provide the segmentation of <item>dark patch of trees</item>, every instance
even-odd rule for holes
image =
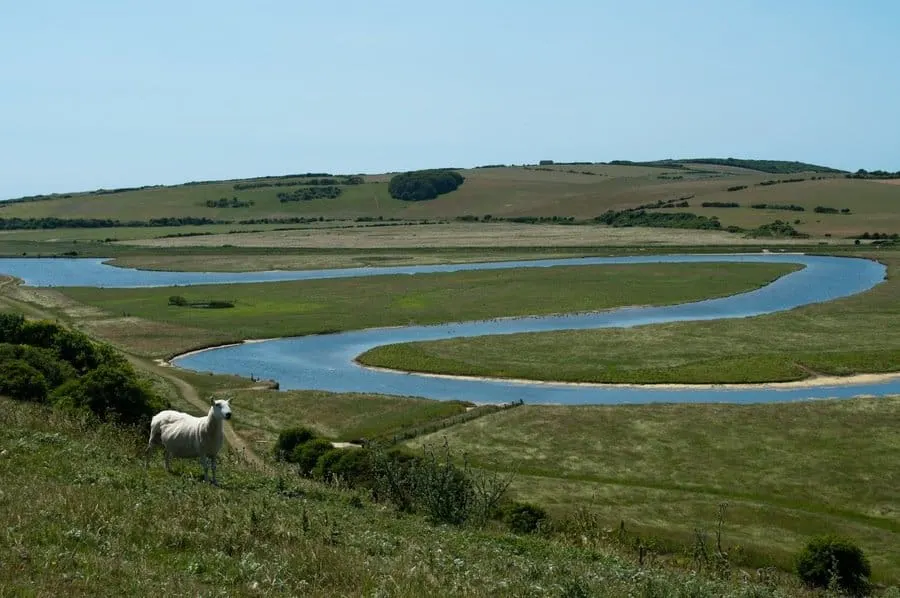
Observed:
[[[678,169],[687,169],[686,164],[706,164],[735,167],[775,174],[789,174],[801,172],[843,173],[844,171],[822,166],[794,161],[762,160],[753,160],[729,158],[697,158],[691,159],[646,161],[638,162],[626,160],[615,160],[608,163],[615,165],[625,165],[659,167]]]
[[[168,297],[168,305],[172,306],[183,307],[207,309],[211,309],[234,308],[234,302],[225,300],[189,300],[182,296],[177,295]]]
[[[388,191],[393,198],[405,201],[420,201],[432,199],[455,190],[465,181],[464,177],[456,171],[447,169],[433,169],[408,172],[396,175],[389,182]]]
[[[319,199],[334,199],[338,197],[342,194],[342,188],[335,186],[315,186],[311,187],[306,187],[289,192],[280,192],[276,195],[282,203],[289,202],[309,201]]]
[[[207,207],[214,208],[244,208],[253,206],[255,202],[252,200],[240,200],[234,196],[230,199],[222,197],[217,200],[207,200],[205,203]]]
[[[140,379],[129,363],[109,345],[94,342],[80,332],[67,329],[48,321],[27,321],[19,314],[0,313],[0,337],[4,341],[0,346],[0,393],[17,399],[48,403],[55,407],[76,412],[101,421],[109,421],[122,424],[145,426],[154,413],[167,407],[166,402],[151,391],[149,385]]]
[[[644,210],[634,210],[616,211],[610,210],[600,216],[594,218],[594,221],[600,223],[615,227],[645,227],[668,228],[697,229],[720,229],[721,225],[718,219],[714,217],[710,218],[686,212],[672,213],[649,212]]]
[[[725,202],[714,201],[710,202],[702,202],[701,206],[707,208],[739,208],[740,204],[736,202]]]
[[[789,223],[781,220],[777,220],[771,223],[763,225],[755,229],[748,231],[750,236],[757,237],[774,237],[808,238],[809,235],[798,231]]]
[[[893,172],[881,170],[869,171],[860,168],[857,172],[845,175],[846,178],[855,179],[893,179],[900,178],[900,171]]]
[[[873,233],[865,232],[860,235],[857,238],[865,240],[876,240],[883,239],[900,240],[900,234],[896,233],[891,234],[887,233]]]
[[[841,209],[823,206],[817,206],[813,209],[815,213],[828,214],[850,214],[851,212],[849,208],[843,208]]]
[[[728,193],[729,192],[734,192],[746,189],[749,187],[746,185],[738,185],[736,186],[732,186],[727,188]]]
[[[476,215],[465,215],[456,217],[455,220],[463,222],[509,222],[523,224],[577,224],[574,217],[570,216],[529,216],[507,217],[498,217],[488,214],[480,218]]]
[[[340,177],[336,177],[326,174],[319,175],[309,175],[314,178],[305,178],[290,180],[255,181],[236,183],[232,186],[234,190],[243,190],[259,188],[295,186],[323,186],[346,185],[357,185],[365,183],[364,177],[357,175]]]
[[[802,182],[808,180],[805,178],[788,178],[790,179],[771,180],[767,180],[756,184],[758,186],[770,186],[780,184],[793,183]],[[812,177],[812,181],[816,179],[816,177]]]
[[[768,209],[773,210],[796,211],[805,211],[805,207],[793,204],[776,204],[758,203],[756,204],[751,204],[751,209]]]
[[[239,223],[251,225],[256,224],[304,224],[335,220],[322,217],[305,217],[299,216],[297,217],[263,218],[240,220]]]
[[[122,227],[169,227],[193,225],[226,224],[233,222],[229,220],[216,220],[204,217],[172,217],[154,218],[147,221],[122,221],[115,219],[71,218],[44,217],[40,218],[15,218],[0,218],[0,230],[27,230],[69,228],[99,228]]]
[[[705,158],[703,159],[695,159],[679,160],[683,163],[709,164],[736,167],[759,171],[774,174],[789,174],[803,172],[841,173],[845,171],[823,166],[795,161],[765,160],[754,160],[729,158],[725,159],[715,158]]]
[[[682,208],[690,206],[687,200],[692,199],[694,194],[666,200],[659,200],[653,203],[643,204],[633,209],[637,210],[646,209]]]

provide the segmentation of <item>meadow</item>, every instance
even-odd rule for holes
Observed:
[[[0,545],[0,596],[122,596],[147,595],[312,596],[491,596],[621,596],[638,591],[642,596],[699,598],[812,596],[788,576],[776,572],[709,574],[692,573],[688,555],[679,563],[638,563],[627,550],[612,544],[579,543],[571,534],[519,536],[494,528],[432,526],[419,516],[403,515],[370,503],[358,493],[298,477],[289,467],[272,465],[264,471],[245,462],[234,452],[224,454],[219,467],[220,488],[197,482],[197,470],[188,462],[175,463],[175,474],[165,474],[158,455],[147,471],[140,455],[147,440],[141,435],[103,425],[89,425],[41,406],[0,399],[0,478],[18,481],[0,489],[0,520],[5,540]],[[598,538],[603,530],[581,526],[580,530]]]
[[[754,567],[772,565],[790,569],[792,556],[807,537],[828,531],[854,538],[870,556],[878,579],[895,583],[900,579],[900,483],[900,474],[894,456],[900,448],[900,440],[895,431],[900,422],[900,399],[894,398],[749,405],[526,406],[493,414],[410,441],[413,446],[449,442],[451,446],[464,447],[467,457],[480,467],[517,474],[513,489],[520,498],[546,506],[559,515],[588,506],[611,530],[623,521],[651,545],[690,546],[697,528],[713,533],[720,503],[728,503],[723,533],[734,561]]]
[[[894,252],[878,254],[877,258],[888,266],[888,281],[861,295],[766,316],[716,321],[676,323],[618,329],[555,332],[488,337],[476,337],[378,347],[361,356],[360,361],[369,365],[438,373],[581,382],[640,383],[744,383],[798,380],[817,375],[840,375],[900,371],[900,331],[896,326],[900,313],[900,257]]]
[[[796,268],[788,264],[648,264],[644,265],[578,266],[384,276],[344,279],[232,285],[204,285],[189,287],[140,289],[68,288],[43,292],[57,296],[55,308],[83,315],[84,307],[93,310],[90,320],[82,318],[82,325],[115,344],[144,355],[164,357],[180,351],[236,340],[322,333],[385,326],[438,323],[516,316],[599,310],[646,303],[651,295],[655,304],[669,304],[737,293],[756,288]],[[169,305],[168,299],[175,294],[189,300],[225,300],[235,304],[232,309],[199,309]],[[152,338],[155,329],[161,338]]]

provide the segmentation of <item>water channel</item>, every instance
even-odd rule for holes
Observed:
[[[749,403],[877,395],[900,394],[900,377],[875,382],[810,386],[694,387],[593,385],[443,377],[372,369],[355,364],[354,357],[374,347],[387,344],[475,336],[563,330],[629,327],[670,322],[752,317],[845,297],[866,291],[885,280],[886,267],[871,260],[783,253],[707,255],[703,254],[602,257],[441,265],[233,273],[174,272],[147,271],[109,266],[100,259],[0,259],[0,271],[23,279],[29,286],[92,286],[112,288],[260,282],[511,268],[696,262],[717,263],[797,263],[804,267],[756,290],[727,297],[664,307],[636,307],[597,312],[365,330],[252,342],[187,354],[172,360],[177,366],[195,370],[276,379],[282,389],[312,389],[336,392],[356,392],[467,400],[479,403],[497,403],[522,400],[527,403],[602,404],[668,402],[716,402]]]

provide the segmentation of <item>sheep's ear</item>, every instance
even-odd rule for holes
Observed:
[[[210,402],[211,406],[215,406],[216,401],[214,397],[215,396],[211,396],[210,398]]]

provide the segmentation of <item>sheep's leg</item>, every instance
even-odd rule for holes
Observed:
[[[211,463],[212,477],[212,484],[217,485],[216,473],[217,461],[217,457],[214,455],[208,458]]]
[[[171,454],[168,449],[165,449],[165,468],[166,472],[171,472],[170,464],[171,458]]]
[[[150,461],[152,453],[154,446],[151,438],[151,442],[149,442],[147,447],[145,451],[145,468],[149,468]]]
[[[207,455],[201,455],[199,459],[201,465],[203,469],[203,478],[204,482],[208,482],[208,477],[209,461]]]

